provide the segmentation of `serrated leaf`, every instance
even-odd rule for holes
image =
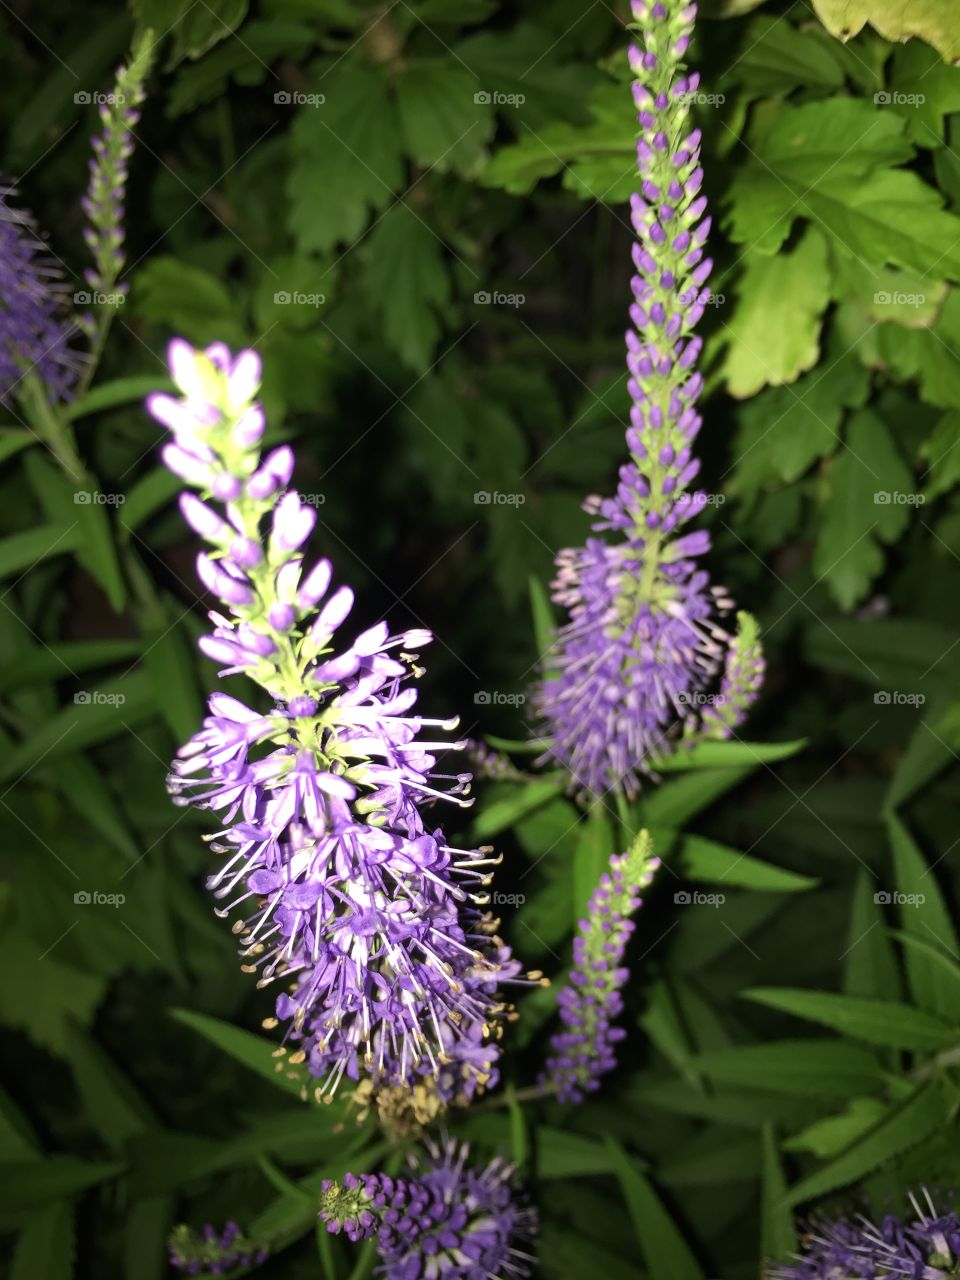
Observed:
[[[870,998],[900,997],[901,980],[881,908],[875,897],[875,880],[864,870],[860,870],[855,882],[847,944],[843,957],[844,970],[843,989],[847,995]]]
[[[698,1070],[717,1083],[742,1086],[756,1090],[777,1092],[805,1097],[851,1097],[881,1087],[884,1079],[883,1068],[872,1053],[859,1045],[839,1040],[817,1039],[790,1039],[712,1051],[698,1055],[693,1061]]]
[[[391,204],[405,177],[399,123],[389,86],[390,68],[343,58],[318,79],[317,87],[327,99],[320,107],[299,107],[291,132],[292,159],[287,186],[289,203],[288,226],[301,253],[328,252],[339,242],[357,240],[372,213],[379,212]]]
[[[921,1143],[946,1123],[948,1103],[938,1084],[934,1083],[913,1094],[851,1148],[827,1166],[808,1176],[790,1190],[786,1203],[796,1205],[816,1198],[858,1180],[882,1164]]]
[[[920,1051],[936,1051],[948,1048],[958,1037],[950,1024],[911,1006],[891,1001],[871,1000],[830,992],[788,988],[754,988],[743,993],[744,997],[794,1016],[819,1023],[852,1037],[876,1045]]]
[[[817,231],[810,229],[792,250],[770,257],[759,254],[748,255],[746,267],[738,287],[738,298],[728,320],[725,335],[728,345],[724,368],[728,389],[735,398],[745,399],[755,394],[764,386],[791,383],[816,363],[820,355],[819,336],[823,314],[831,298],[832,275],[827,263],[827,243]]]
[[[444,261],[442,244],[428,225],[402,202],[398,202],[379,220],[368,241],[369,256],[365,283],[374,312],[381,315],[384,338],[408,366],[422,374],[430,366],[441,331],[439,312],[450,298],[450,278]]]
[[[912,476],[900,457],[885,423],[866,409],[853,416],[844,439],[846,446],[833,463],[813,563],[817,578],[826,581],[833,598],[847,610],[862,599],[885,563],[878,543],[896,540],[910,518],[910,506],[900,499],[913,491]]]
[[[950,0],[912,0],[908,5],[899,0],[814,0],[814,9],[829,31],[845,41],[857,35],[868,22],[887,40],[902,43],[915,35],[936,47],[945,59],[955,64],[960,60],[960,30],[957,25],[955,8]]]
[[[228,289],[212,272],[163,255],[152,257],[136,272],[131,291],[131,305],[135,311],[165,329],[181,333],[191,341],[203,346],[220,339],[235,347],[245,345],[245,331],[238,323],[238,308]]]
[[[887,1115],[889,1108],[886,1103],[874,1098],[854,1098],[844,1112],[817,1121],[783,1143],[784,1149],[790,1151],[809,1151],[820,1159],[832,1157],[850,1145],[878,1123]]]
[[[493,132],[495,120],[492,104],[482,94],[477,77],[467,67],[445,60],[411,60],[397,80],[397,102],[406,151],[418,165],[442,173],[453,171],[466,176],[475,168],[485,145]]]
[[[53,949],[61,938],[51,937],[45,948],[17,928],[7,925],[0,941],[0,1024],[22,1029],[38,1044],[56,1053],[63,1053],[66,1024],[68,1017],[89,1023],[104,996],[107,984],[104,979],[61,962]]]

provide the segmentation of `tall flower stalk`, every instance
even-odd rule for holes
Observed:
[[[650,884],[661,862],[653,855],[649,834],[644,830],[626,853],[614,855],[589,903],[574,940],[574,966],[566,986],[557,995],[562,1029],[551,1038],[551,1051],[540,1084],[555,1090],[561,1102],[579,1102],[599,1088],[600,1077],[616,1067],[616,1046],[626,1033],[614,1023],[623,1011],[622,989],[630,975],[623,963],[628,942],[635,926],[631,918],[641,905],[640,892]]]
[[[416,714],[417,653],[432,637],[421,629],[392,634],[382,621],[344,642],[338,638],[354,603],[349,586],[333,587],[333,567],[323,558],[306,569],[303,550],[315,523],[315,510],[289,487],[295,456],[286,445],[261,454],[265,419],[256,397],[261,364],[252,350],[234,357],[219,343],[201,353],[177,340],[170,347],[170,369],[182,396],[153,395],[148,408],[174,435],[162,450],[165,463],[191,487],[181,498],[182,514],[210,548],[197,557],[198,577],[220,604],[199,647],[227,674],[243,672],[267,695],[262,709],[216,691],[203,727],[179,752],[168,782],[176,802],[216,812],[220,829],[208,839],[223,862],[207,881],[225,916],[243,910],[235,925],[247,971],[259,975],[259,986],[284,985],[275,1005],[292,1065],[316,1078],[318,1098],[331,1099],[343,1078],[364,1082],[363,1100],[379,1095],[396,1120],[407,1106],[427,1120],[448,1102],[463,1103],[497,1078],[498,1036],[508,1009],[496,992],[499,981],[517,978],[519,967],[495,933],[496,922],[484,910],[494,851],[457,847],[427,815],[435,801],[468,805],[469,773],[442,770],[434,753],[455,751],[465,745],[438,737],[457,723]]]
[[[571,771],[576,788],[599,795],[613,790],[630,796],[677,739],[728,735],[757,693],[758,669],[745,684],[743,666],[728,672],[727,689],[711,693],[736,649],[720,620],[733,606],[724,588],[712,587],[698,560],[711,546],[707,530],[684,531],[709,502],[706,493],[690,489],[700,467],[692,449],[702,421],[696,406],[703,380],[695,368],[702,342],[694,333],[709,298],[706,284],[712,265],[704,250],[709,228],[700,159],[700,130],[688,130],[690,102],[700,78],[682,71],[697,8],[674,0],[633,0],[634,27],[641,43],[628,50],[639,125],[637,150],[641,189],[630,201],[634,231],[631,326],[626,333],[630,421],[626,436],[629,460],[621,467],[617,492],[610,498],[590,497],[585,504],[597,536],[558,555],[553,598],[570,612],[548,656],[535,704],[552,744],[548,753]],[[701,714],[718,697],[726,699],[727,714],[712,718]]]

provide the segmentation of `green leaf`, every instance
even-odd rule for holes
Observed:
[[[773,743],[755,743],[744,741],[706,741],[655,762],[657,771],[663,773],[684,773],[690,770],[722,767],[735,768],[745,765],[753,767],[789,758],[805,748],[807,739],[798,739],[793,741]]]
[[[638,825],[654,828],[680,828],[720,796],[735,787],[750,774],[753,766],[742,766],[734,768],[707,768],[682,775],[665,783],[655,791],[644,793],[640,801]]]
[[[66,1029],[65,1050],[85,1112],[93,1127],[112,1151],[121,1152],[131,1136],[158,1124],[147,1104],[116,1064],[84,1030],[71,1022]]]
[[[77,677],[79,673],[124,662],[138,656],[141,648],[139,640],[68,641],[35,649],[19,658],[15,667],[0,668],[0,693],[13,688],[56,682],[70,675]]]
[[[158,467],[152,469],[137,481],[128,493],[118,519],[122,536],[129,536],[151,516],[166,506],[183,487],[182,480],[164,467]]]
[[[4,462],[32,444],[40,443],[38,437],[33,431],[21,429],[1,429],[0,434],[0,463]]]
[[[678,851],[680,864],[685,878],[697,882],[704,882],[739,887],[761,892],[797,892],[815,887],[819,883],[819,879],[788,871],[736,850],[698,836],[685,835]]]
[[[846,1148],[885,1118],[889,1110],[888,1104],[876,1099],[867,1097],[853,1099],[846,1110],[838,1115],[829,1116],[814,1123],[783,1143],[784,1149],[790,1151],[809,1151],[821,1159],[829,1158]]]
[[[16,777],[41,759],[51,761],[61,755],[103,742],[124,733],[153,716],[156,706],[154,693],[144,672],[134,671],[120,677],[101,682],[96,690],[86,690],[76,695],[74,703],[62,709],[5,757],[0,767],[0,780]]]
[[[0,1024],[25,1030],[36,1043],[56,1053],[63,1053],[68,1018],[89,1022],[104,996],[107,984],[104,979],[61,962],[53,949],[61,939],[55,936],[48,938],[45,946],[36,942],[16,927],[7,924],[0,940]]]
[[[197,673],[191,645],[178,618],[170,619],[169,610],[163,610],[157,622],[152,621],[144,627],[143,661],[153,687],[156,704],[162,712],[176,740],[186,742],[197,730],[203,717],[203,702],[197,679]]]
[[[721,80],[721,87],[730,82],[742,85],[752,97],[785,96],[795,87],[830,89],[839,88],[844,79],[841,63],[820,33],[804,31],[769,14],[759,14],[746,27],[745,50]]]
[[[674,1223],[650,1184],[617,1141],[608,1135],[605,1141],[627,1205],[640,1252],[648,1269],[660,1280],[704,1280],[703,1273],[688,1246],[684,1235]]]
[[[772,1126],[766,1123],[763,1129],[761,1232],[761,1259],[783,1259],[794,1253],[797,1241],[791,1213],[782,1203],[787,1191],[787,1187]]]
[[[503,798],[495,800],[478,813],[472,827],[473,835],[479,839],[489,839],[542,807],[562,791],[566,783],[566,775],[559,772],[519,786],[510,785],[499,790],[497,794],[503,794]]]
[[[724,369],[730,395],[743,400],[757,393],[764,386],[791,383],[816,363],[820,354],[819,337],[823,314],[830,300],[832,279],[828,266],[826,240],[811,228],[791,251],[771,256],[750,253],[738,289],[738,297],[725,332],[728,346]]]
[[[960,701],[942,697],[925,710],[895,767],[885,801],[885,809],[892,811],[902,806],[956,759],[956,754],[960,744]]]
[[[439,314],[450,298],[450,279],[444,260],[442,243],[422,218],[400,201],[383,215],[371,233],[368,243],[369,255],[365,283],[373,310],[382,317],[383,337],[405,363],[418,372],[424,373],[430,365],[442,330]]]
[[[0,1164],[0,1175],[5,1189],[4,1212],[16,1212],[42,1207],[67,1196],[71,1196],[115,1178],[124,1169],[121,1164],[86,1161],[70,1156],[48,1156],[42,1161]]]
[[[397,82],[397,101],[406,151],[419,166],[441,173],[454,171],[464,176],[471,176],[494,129],[495,119],[494,112],[489,102],[475,101],[481,86],[475,75],[468,69],[447,59],[414,60],[405,66]]]
[[[76,550],[80,543],[82,535],[78,518],[69,523],[45,524],[0,538],[0,578],[5,578],[32,568],[50,556],[65,554]]]
[[[139,848],[101,770],[85,754],[73,753],[56,758],[53,768],[44,772],[52,786],[63,793],[69,802],[100,834],[132,863],[138,861],[140,854]]]
[[[63,406],[64,417],[70,421],[132,402],[141,402],[150,394],[157,391],[173,392],[174,388],[172,381],[160,372],[149,376],[134,376],[117,379],[96,386],[81,398]]]
[[[547,592],[539,579],[531,575],[528,581],[528,585],[535,640],[540,661],[549,653],[555,644],[556,624],[554,612]]]
[[[897,890],[903,897],[899,914],[903,931],[957,958],[960,946],[951,917],[935,879],[908,830],[897,817],[889,815],[887,824],[894,856]],[[921,1008],[960,1023],[960,991],[944,970],[921,951],[909,948],[905,954],[907,977],[913,999]]]
[[[605,811],[599,806],[594,806],[590,811],[586,821],[581,825],[574,851],[572,883],[572,922],[574,926],[583,916],[592,895],[596,889],[612,855],[616,852],[615,838],[611,823]]]
[[[813,562],[817,578],[825,580],[834,599],[846,610],[862,600],[885,563],[878,543],[895,541],[910,520],[910,506],[897,498],[913,493],[913,477],[900,457],[886,425],[874,414],[865,410],[853,415],[846,433],[846,447],[833,462]]]
[[[787,1201],[792,1206],[817,1198],[860,1179],[880,1165],[919,1144],[946,1124],[948,1102],[938,1083],[933,1083],[913,1094],[847,1151],[825,1167],[808,1176],[791,1189]]]
[[[246,341],[245,331],[238,323],[238,307],[226,285],[211,272],[169,256],[153,256],[137,270],[131,291],[131,304],[138,313],[161,327],[182,333],[193,342],[203,345],[219,340],[241,347]]]
[[[516,1090],[512,1082],[508,1082],[505,1091],[505,1096],[510,1123],[512,1160],[517,1169],[524,1169],[528,1159],[528,1141],[526,1124],[523,1110],[516,1096]]]
[[[174,28],[174,45],[172,61],[176,62],[186,57],[192,60],[198,59],[216,44],[230,36],[242,22],[247,12],[249,0],[205,0],[200,4],[187,4],[182,10],[182,16]]]
[[[124,1229],[124,1280],[168,1280],[169,1274],[166,1244],[172,1224],[176,1202],[172,1196],[154,1196],[136,1200],[126,1211]]]
[[[737,1085],[760,1091],[770,1091],[805,1097],[852,1097],[881,1087],[884,1080],[884,1070],[870,1051],[858,1045],[831,1039],[789,1039],[702,1053],[692,1060],[697,1069],[719,1084]]]
[[[829,100],[782,107],[766,132],[759,126],[750,141],[752,158],[735,173],[729,192],[731,238],[762,254],[773,254],[781,247],[797,217],[814,217],[810,202],[821,183],[842,194],[864,183],[875,172],[911,159],[912,148],[903,136],[903,120],[893,113],[881,111],[865,100],[833,95]]]
[[[70,1280],[74,1273],[76,1239],[73,1206],[67,1199],[58,1201],[30,1215],[18,1238],[13,1256],[10,1280]]]
[[[184,1009],[173,1009],[170,1014],[174,1019],[198,1033],[226,1054],[287,1093],[300,1097],[305,1078],[290,1079],[286,1070],[278,1070],[284,1059],[276,1057],[277,1043],[204,1014]]]
[[[299,107],[290,135],[292,155],[287,191],[289,202],[288,226],[301,253],[327,252],[339,242],[357,240],[372,214],[387,208],[405,180],[398,115],[390,90],[390,68],[344,58],[333,65],[318,81],[327,101],[317,107]]]
[[[901,990],[900,976],[881,908],[875,897],[875,880],[864,869],[857,874],[854,890],[847,946],[843,956],[844,966],[843,990],[847,995],[880,999],[900,996]]]
[[[912,0],[908,5],[899,0],[813,0],[816,13],[830,32],[845,41],[858,34],[868,22],[888,41],[904,42],[915,35],[936,47],[944,58],[956,65],[960,59],[960,30],[956,21],[956,10],[951,0]]]
[[[877,1045],[920,1051],[935,1051],[945,1049],[958,1038],[949,1024],[922,1011],[897,1002],[865,999],[829,992],[787,988],[754,988],[743,993],[746,998],[798,1017],[817,1022],[855,1038]]]
[[[112,525],[105,505],[90,499],[92,494],[80,492],[74,498],[87,497],[87,501],[79,502],[76,506],[80,535],[85,553],[85,563],[104,590],[111,607],[116,614],[122,612],[126,601],[126,588],[115,548]]]

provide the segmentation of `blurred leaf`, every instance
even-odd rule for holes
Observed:
[[[143,661],[154,691],[156,705],[160,708],[176,740],[187,742],[199,728],[203,715],[203,700],[198,685],[196,667],[191,646],[178,617],[171,620],[169,609],[161,611],[156,623],[151,619],[144,627]]]
[[[788,742],[758,743],[743,741],[707,741],[699,743],[689,749],[685,748],[656,762],[656,771],[664,773],[683,773],[689,770],[722,767],[732,768],[744,765],[756,766],[789,758],[802,750],[806,744],[805,738]]]
[[[7,925],[0,946],[0,1024],[24,1029],[35,1042],[57,1053],[63,1053],[67,1019],[71,1017],[86,1023],[90,1021],[106,990],[106,984],[103,979],[63,963],[52,953],[61,938],[49,938],[45,946],[33,941],[18,929]]]
[[[877,900],[874,880],[864,869],[856,875],[847,945],[844,955],[843,989],[847,995],[879,999],[900,996],[901,984],[895,956],[885,924],[882,910]]]
[[[873,1098],[855,1098],[849,1104],[846,1110],[838,1115],[829,1116],[816,1122],[783,1143],[784,1149],[790,1151],[809,1151],[820,1159],[829,1158],[846,1148],[881,1121],[888,1114],[888,1104]]]
[[[184,1009],[173,1009],[170,1016],[201,1035],[223,1052],[284,1091],[299,1097],[306,1077],[291,1080],[283,1068],[283,1059],[275,1056],[278,1045],[267,1039],[231,1025],[204,1014]]]
[[[37,527],[0,538],[0,577],[7,577],[33,568],[40,562],[53,555],[62,555],[75,550],[81,541],[82,534],[78,517],[69,523],[41,525]]]
[[[185,57],[196,60],[216,44],[230,36],[242,22],[247,12],[249,0],[202,0],[202,4],[188,4],[181,6],[182,14],[173,30],[174,44],[172,58],[175,63]]]
[[[103,774],[86,755],[74,753],[58,757],[53,767],[45,773],[50,777],[52,785],[63,793],[73,807],[107,840],[131,862],[136,862],[141,855],[127,822],[106,782]]]
[[[755,988],[743,993],[744,997],[795,1016],[817,1022],[872,1044],[922,1051],[933,1051],[945,1049],[957,1039],[957,1034],[949,1024],[910,1006],[890,1001],[869,1000],[830,992],[783,988]]]
[[[572,884],[573,889],[572,922],[574,926],[582,918],[603,874],[616,850],[614,833],[608,816],[600,806],[594,806],[589,812],[587,819],[580,827],[574,853]]]
[[[494,131],[494,114],[489,104],[475,101],[481,85],[475,76],[466,66],[446,60],[413,60],[405,66],[397,82],[397,103],[407,152],[419,166],[445,173],[453,170],[467,176],[476,168],[484,147]]]
[[[69,1280],[74,1274],[76,1240],[73,1207],[69,1201],[61,1200],[31,1214],[18,1238],[13,1256],[10,1280]]]
[[[823,314],[831,296],[831,275],[827,261],[827,242],[818,232],[810,228],[792,251],[771,256],[749,255],[738,291],[738,299],[727,325],[728,348],[724,369],[730,394],[741,399],[753,396],[764,386],[791,383],[817,362],[820,353],[819,336]]]
[[[167,1243],[176,1205],[173,1197],[159,1196],[136,1200],[128,1209],[124,1229],[124,1280],[166,1280],[169,1274]]]
[[[184,486],[182,480],[164,467],[159,466],[150,470],[135,483],[128,493],[118,521],[123,535],[130,535],[151,516],[169,504]]]
[[[854,1182],[880,1165],[923,1141],[945,1124],[948,1104],[940,1086],[934,1083],[912,1094],[908,1100],[894,1110],[847,1151],[825,1167],[809,1175],[791,1188],[787,1201],[791,1205],[797,1205]]]
[[[8,1163],[0,1164],[0,1174],[5,1188],[4,1207],[7,1212],[27,1210],[41,1207],[75,1194],[114,1178],[123,1168],[122,1164],[90,1162],[65,1155],[47,1156],[42,1162]]]
[[[960,952],[956,931],[936,881],[908,830],[897,817],[889,815],[887,824],[894,856],[897,890],[903,897],[899,912],[902,930],[923,942],[934,944],[955,958]],[[960,990],[947,973],[921,951],[908,948],[905,953],[905,963],[911,993],[915,1002],[922,1008],[954,1022],[960,1022]]]
[[[712,1080],[722,1084],[742,1085],[755,1090],[769,1090],[803,1096],[824,1097],[852,1097],[883,1086],[884,1072],[874,1055],[858,1045],[831,1039],[792,1039],[748,1045],[700,1054],[693,1060],[695,1066]]]
[[[225,284],[212,273],[169,256],[153,256],[138,269],[131,292],[131,303],[138,314],[167,330],[179,333],[202,346],[218,340],[233,346],[242,346],[245,341],[244,329],[238,325],[238,306]]]
[[[682,1233],[674,1223],[649,1183],[634,1165],[625,1151],[613,1138],[608,1136],[606,1140],[628,1209],[640,1251],[648,1268],[660,1280],[703,1280],[703,1274]]]
[[[503,798],[496,799],[477,815],[472,828],[474,836],[478,839],[489,839],[533,812],[557,796],[566,784],[566,774],[556,773],[525,784],[498,789],[498,795],[504,792]]]
[[[683,775],[665,783],[657,791],[644,793],[639,806],[639,825],[655,828],[679,828],[719,797],[739,784],[752,770],[752,765],[734,768],[707,768]]]
[[[678,852],[680,865],[686,878],[690,880],[745,888],[763,892],[796,892],[815,887],[819,882],[816,878],[802,875],[783,869],[699,836],[684,835]]]
[[[915,35],[935,46],[946,59],[956,64],[960,58],[960,32],[957,27],[955,9],[950,0],[913,0],[906,6],[898,0],[812,0],[817,14],[831,33],[845,40],[857,35],[868,21],[886,40],[905,41]]]
[[[145,400],[149,394],[159,391],[173,392],[174,388],[172,381],[159,370],[155,375],[126,377],[99,384],[79,399],[66,404],[63,410],[66,420],[73,420],[122,405]],[[144,417],[145,424],[150,420]]]
[[[65,1036],[65,1050],[85,1112],[95,1130],[113,1152],[120,1153],[131,1136],[158,1124],[148,1105],[128,1079],[91,1036],[75,1024],[68,1023]]]
[[[762,1221],[760,1254],[762,1259],[784,1259],[795,1252],[797,1241],[791,1213],[782,1203],[787,1191],[787,1187],[779,1156],[772,1126],[765,1125],[763,1131],[762,1208]]]
[[[555,642],[556,621],[550,599],[540,580],[531,576],[528,582],[534,633],[538,657],[538,662],[542,662],[553,647]]]
[[[370,236],[366,283],[374,313],[380,313],[384,338],[405,363],[418,372],[425,373],[431,363],[442,328],[437,314],[450,299],[450,281],[443,257],[443,245],[427,223],[399,201],[379,219]]]
[[[78,676],[81,672],[122,663],[139,655],[141,646],[138,640],[114,639],[98,641],[69,641],[50,645],[46,644],[24,655],[14,667],[0,668],[0,692],[5,692],[15,687],[23,687],[35,684],[53,683],[71,675]]]

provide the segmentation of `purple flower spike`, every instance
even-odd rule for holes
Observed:
[[[235,1222],[229,1222],[219,1234],[210,1224],[197,1233],[184,1224],[175,1228],[169,1237],[170,1262],[172,1266],[190,1276],[205,1275],[220,1275],[236,1267],[258,1265],[267,1259],[267,1250],[247,1239]]]
[[[196,562],[202,584],[223,603],[200,647],[227,674],[244,672],[266,692],[268,705],[262,713],[220,693],[212,695],[203,727],[179,752],[167,782],[175,802],[214,812],[219,826],[210,847],[224,859],[208,882],[222,916],[241,910],[235,925],[246,971],[258,975],[260,985],[282,984],[275,1011],[285,1026],[289,1068],[320,1080],[314,1095],[329,1101],[344,1077],[357,1082],[357,1102],[375,1105],[397,1127],[424,1123],[450,1102],[463,1103],[497,1078],[498,1026],[509,1011],[496,992],[501,981],[518,981],[519,965],[495,935],[496,921],[484,911],[494,851],[453,846],[425,808],[439,799],[466,806],[470,774],[440,771],[435,752],[464,749],[439,737],[458,723],[417,714],[417,650],[432,638],[422,629],[392,635],[385,621],[343,639],[355,596],[347,585],[332,588],[333,568],[323,559],[304,574],[303,550],[316,514],[290,489],[294,455],[286,445],[260,457],[262,410],[254,401],[261,363],[250,351],[234,356],[220,344],[199,353],[180,340],[170,345],[170,364],[181,398],[152,396],[147,406],[174,437],[162,454],[170,468],[201,492],[183,494],[181,508],[192,529],[210,544]]]
[[[541,763],[555,758],[571,773],[575,790],[600,795],[616,790],[632,798],[641,782],[678,743],[729,735],[758,690],[762,666],[752,662],[752,684],[738,667],[736,716],[703,714],[734,647],[748,642],[733,638],[718,622],[733,606],[724,589],[712,586],[697,561],[711,546],[706,530],[674,538],[676,532],[707,505],[708,495],[688,489],[699,469],[690,449],[702,423],[695,406],[703,380],[693,368],[701,345],[693,330],[710,296],[702,288],[712,265],[701,253],[709,225],[700,188],[699,131],[685,132],[693,77],[682,76],[678,50],[692,27],[696,7],[673,0],[635,0],[633,11],[640,42],[629,49],[640,130],[638,153],[641,192],[632,197],[631,214],[638,241],[634,248],[632,327],[627,333],[628,386],[632,404],[626,440],[631,459],[621,466],[616,494],[609,498],[591,497],[584,503],[596,534],[584,546],[559,552],[553,597],[569,614],[544,662],[544,676],[534,695],[534,705],[551,745]],[[755,626],[751,643],[758,656]]]
[[[812,1220],[803,1236],[803,1250],[791,1261],[777,1265],[765,1272],[772,1280],[882,1280],[949,1280],[960,1271],[960,1220],[951,1202],[938,1203],[925,1188],[920,1197],[911,1194],[909,1198],[915,1217],[899,1217],[889,1213],[879,1222],[863,1216],[835,1221],[820,1217]]]
[[[427,1140],[428,1159],[422,1162],[415,1156],[409,1157],[410,1171],[407,1177],[394,1178],[384,1175],[346,1175],[341,1184],[326,1182],[322,1187],[320,1216],[334,1234],[343,1231],[353,1241],[374,1237],[381,1261],[380,1274],[387,1280],[491,1280],[495,1277],[521,1278],[530,1275],[534,1258],[529,1249],[537,1233],[537,1215],[520,1200],[513,1189],[513,1167],[496,1158],[481,1171],[467,1165],[469,1146],[447,1138],[441,1147]]]
[[[634,927],[631,918],[641,904],[640,890],[648,886],[661,862],[652,855],[649,834],[642,832],[627,853],[614,856],[588,906],[585,920],[581,920],[574,942],[574,966],[567,986],[558,993],[558,1006],[564,1030],[551,1037],[551,1053],[540,1081],[543,1086],[553,1085],[561,1102],[580,1102],[599,1087],[600,1077],[616,1067],[615,1046],[626,1034],[613,1024],[622,1012],[623,1002],[620,991],[629,974],[622,966],[626,946]]]
[[[68,321],[64,290],[59,271],[36,232],[31,218],[11,203],[16,197],[15,188],[0,185],[0,403],[9,405],[11,397],[22,385],[24,376],[31,371],[38,377],[51,401],[68,399],[77,380],[80,369],[80,356],[67,345],[77,327]]]

